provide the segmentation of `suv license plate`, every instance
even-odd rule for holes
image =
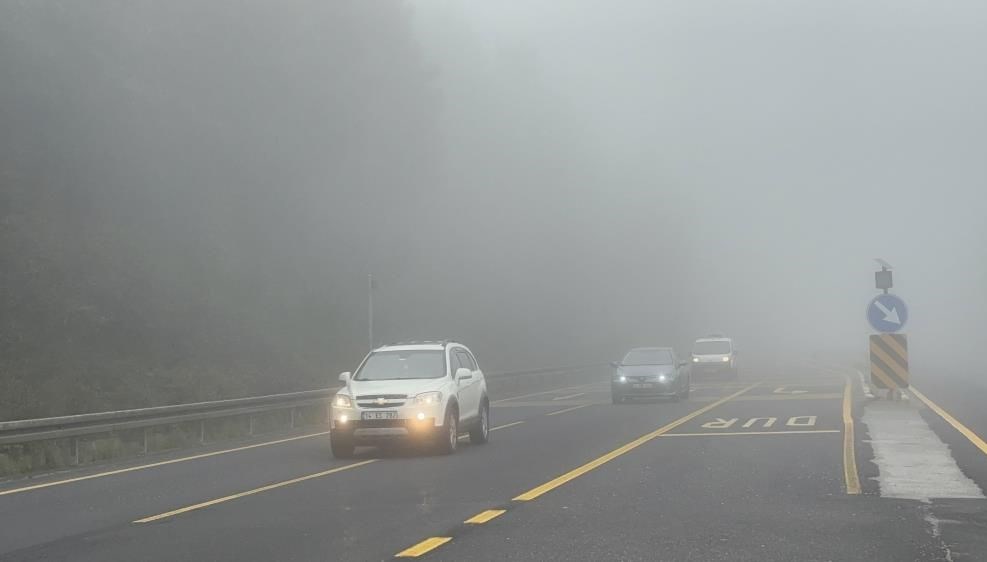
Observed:
[[[646,383],[637,383],[632,385],[632,388],[639,389],[652,388],[654,384]]]
[[[399,414],[395,411],[373,411],[371,412],[362,412],[362,420],[378,420],[397,419]]]

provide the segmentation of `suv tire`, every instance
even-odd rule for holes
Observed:
[[[446,412],[443,426],[439,430],[436,435],[436,444],[438,453],[443,454],[451,454],[456,451],[458,444],[458,410],[454,407],[449,407]]]
[[[489,440],[489,406],[485,398],[481,405],[478,419],[470,431],[470,440],[471,444],[486,444]]]

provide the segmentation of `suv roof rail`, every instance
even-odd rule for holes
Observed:
[[[409,340],[401,341],[385,344],[384,347],[392,346],[409,345],[422,345],[427,344],[442,345],[446,345],[453,342],[444,339],[442,340]]]

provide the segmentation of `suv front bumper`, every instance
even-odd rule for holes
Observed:
[[[399,407],[382,409],[370,408],[341,408],[333,406],[330,409],[330,433],[353,440],[355,443],[364,444],[400,440],[422,440],[429,439],[439,433],[444,423],[443,405],[404,405]],[[396,417],[385,419],[364,419],[365,413],[371,416],[386,412],[395,412]]]
[[[363,444],[400,440],[407,440],[430,439],[437,434],[442,427],[437,425],[435,418],[427,418],[423,420],[396,419],[388,420],[358,420],[348,421],[332,420],[330,429],[331,433],[338,436],[344,436],[351,439],[356,443]]]

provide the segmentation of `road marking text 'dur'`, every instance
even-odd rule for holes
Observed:
[[[785,426],[790,427],[811,427],[816,425],[817,420],[817,416],[792,416],[785,422]],[[773,427],[778,420],[776,417],[755,417],[745,421],[740,427],[745,428],[749,428],[757,426],[767,428]],[[732,427],[740,421],[740,418],[732,418],[728,419],[718,418],[713,419],[715,420],[704,423],[701,427],[707,429],[727,429]]]

